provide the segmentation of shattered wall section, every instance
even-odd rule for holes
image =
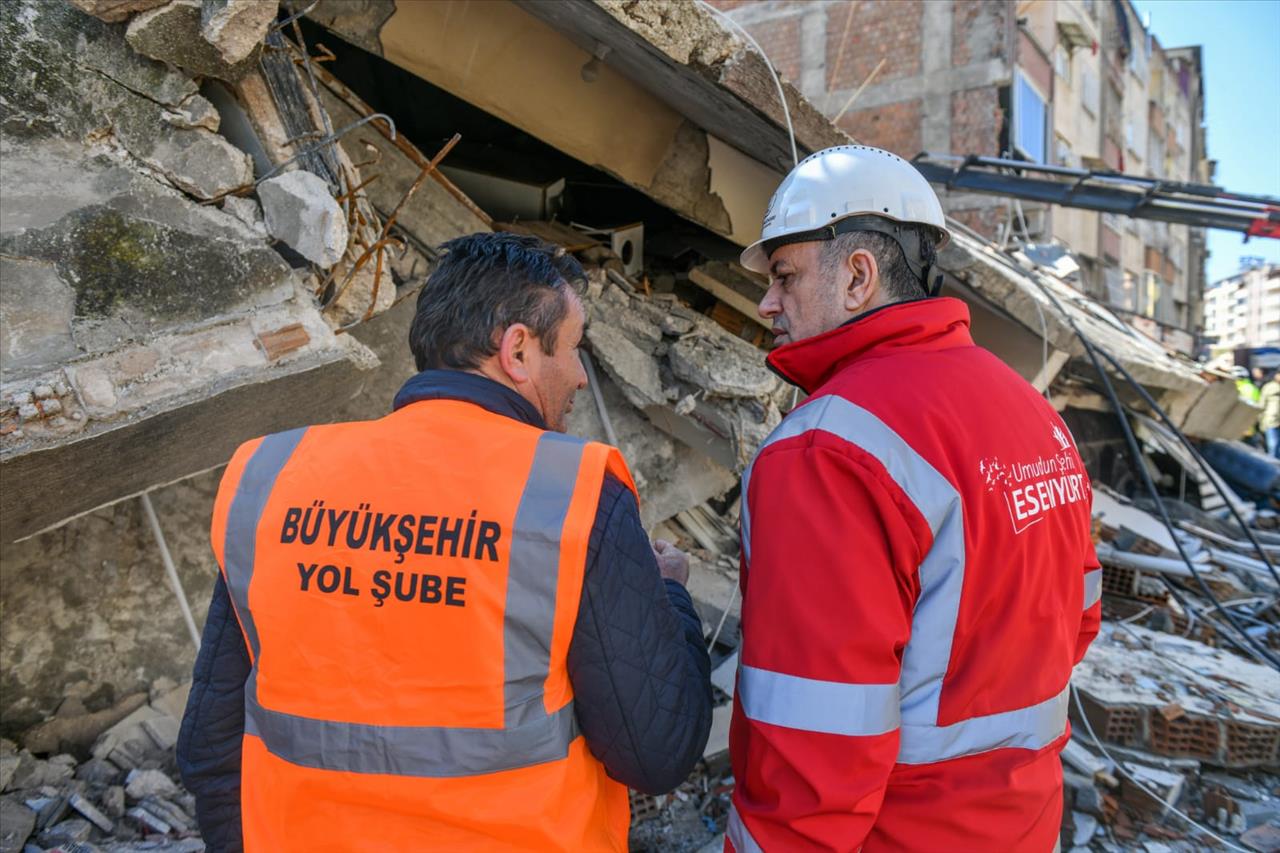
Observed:
[[[269,244],[254,200],[227,195],[253,185],[252,158],[216,132],[223,118],[191,77],[135,52],[126,39],[168,6],[136,17],[129,23],[105,23],[61,1],[0,3],[0,36],[9,55],[0,69],[0,277],[0,468],[8,478],[45,484],[32,495],[4,489],[0,502],[5,539],[17,538],[142,489],[175,480],[219,463],[238,441],[297,420],[321,419],[324,397],[348,387],[375,359],[363,346],[331,331],[299,276]],[[204,439],[212,424],[174,415],[221,395],[220,428]],[[254,387],[299,381],[315,383],[301,408],[290,392],[254,393]],[[233,41],[237,29],[225,25],[218,34]]]

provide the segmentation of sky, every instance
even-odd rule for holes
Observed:
[[[1218,162],[1215,183],[1229,191],[1280,197],[1280,0],[1132,0],[1143,20],[1150,14],[1150,29],[1165,48],[1199,44],[1203,46],[1208,157]],[[1252,238],[1244,245],[1241,234],[1229,231],[1209,230],[1208,239],[1211,256],[1207,263],[1207,281],[1212,283],[1237,272],[1240,256],[1260,256],[1280,264],[1280,239]]]

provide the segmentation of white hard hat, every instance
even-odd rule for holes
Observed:
[[[767,275],[771,251],[787,243],[831,239],[838,233],[856,230],[883,231],[898,240],[915,272],[918,253],[904,243],[897,229],[878,227],[868,216],[899,223],[929,226],[937,232],[936,248],[941,248],[949,238],[941,205],[930,184],[914,166],[895,154],[868,146],[848,145],[825,149],[802,160],[787,176],[772,197],[765,214],[761,237],[742,252],[740,260],[745,268]],[[920,272],[928,280],[933,277],[926,271]]]

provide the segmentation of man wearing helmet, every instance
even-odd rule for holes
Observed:
[[[743,251],[742,264],[771,277],[759,314],[771,321],[778,347],[767,358],[771,368],[809,395],[766,440],[743,478],[743,638],[730,741],[736,786],[727,834],[729,850],[1050,851],[1058,841],[1062,807],[1061,750],[1067,739],[1068,679],[1099,627],[1101,574],[1090,538],[1091,491],[1081,458],[1058,413],[1022,378],[971,339],[967,305],[938,295],[942,282],[935,255],[949,237],[938,199],[919,172],[893,153],[844,145],[809,156],[788,175],[769,204],[761,239]]]

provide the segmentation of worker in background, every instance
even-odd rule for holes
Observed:
[[[247,442],[231,458],[215,503],[211,536],[220,571],[177,749],[183,780],[196,797],[200,827],[210,850],[624,850],[630,822],[627,786],[657,795],[678,785],[702,755],[711,723],[709,664],[700,621],[686,592],[687,560],[666,542],[651,547],[640,523],[635,485],[617,449],[562,434],[575,393],[587,384],[579,354],[585,315],[576,291],[584,272],[563,250],[530,237],[488,232],[451,241],[420,297],[408,340],[419,370],[397,393],[392,413],[378,420],[301,428]]]
[[[741,263],[771,279],[758,313],[770,321],[777,346],[767,359],[771,368],[808,396],[765,441],[743,478],[742,642],[731,731],[731,757],[736,784],[727,831],[728,848],[739,851],[1048,851],[1057,843],[1064,799],[1059,753],[1068,739],[1068,678],[1099,627],[1101,574],[1090,538],[1091,489],[1082,461],[1065,424],[1045,398],[995,356],[973,343],[966,304],[937,296],[941,281],[935,252],[948,238],[942,210],[929,184],[911,165],[888,151],[843,145],[809,156],[788,175],[768,205],[761,239],[743,251]]]
[[[1244,366],[1238,365],[1231,368],[1231,374],[1235,380],[1238,395],[1241,399],[1256,405],[1260,405],[1260,383],[1255,383],[1251,378],[1249,369]],[[1257,446],[1261,444],[1259,422],[1250,425],[1243,439],[1247,443]]]
[[[1235,379],[1237,391],[1240,398],[1255,404],[1260,403],[1260,388],[1251,378],[1249,369],[1244,366],[1236,366],[1231,369],[1231,374]]]
[[[1266,445],[1267,452],[1273,456],[1280,458],[1280,368],[1272,371],[1269,378],[1261,388],[1259,402],[1263,409],[1259,423]]]

